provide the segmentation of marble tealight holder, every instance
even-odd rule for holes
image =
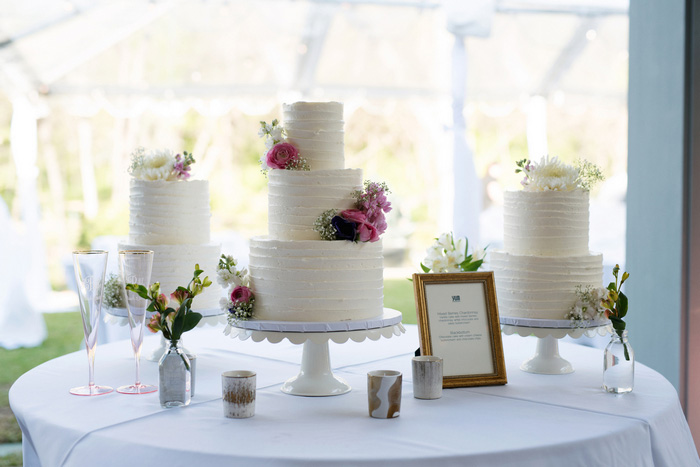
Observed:
[[[222,373],[222,394],[224,415],[228,418],[248,418],[254,416],[255,412],[256,386],[256,373],[251,371],[239,370],[235,371],[229,371]]]
[[[380,418],[385,419],[398,417],[400,413],[402,386],[402,375],[399,371],[389,370],[378,370],[368,372],[367,377],[369,415],[374,418]]]
[[[420,399],[438,399],[442,397],[443,375],[443,362],[442,358],[434,356],[416,356],[412,360],[413,393],[415,398]]]

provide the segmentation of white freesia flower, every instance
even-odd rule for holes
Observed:
[[[443,233],[437,238],[436,245],[447,250],[449,250],[453,248],[453,247],[452,243],[453,239],[452,233]]]
[[[525,186],[525,190],[532,191],[571,191],[577,188],[579,173],[577,169],[572,166],[563,163],[556,157],[550,158],[547,156],[541,159],[539,163],[531,163],[531,169],[527,172],[528,182]]]
[[[462,238],[457,238],[454,242],[455,244],[454,249],[462,254],[462,259],[460,262],[464,261],[465,254],[467,246],[467,241],[466,237],[460,237]]]
[[[265,140],[265,145],[267,150],[271,149],[275,144],[273,138],[269,137],[266,137]]]
[[[272,139],[273,140],[278,142],[282,140],[282,136],[283,128],[279,126],[272,127],[269,134]]]
[[[454,250],[446,252],[447,262],[448,260],[449,269],[453,269],[460,270],[460,265],[465,259],[464,250]]]
[[[482,260],[485,258],[486,254],[486,250],[477,246],[473,247],[472,257],[472,261],[477,261]]]
[[[440,256],[442,257],[435,258],[433,261],[431,269],[432,271],[437,273],[448,272],[448,258],[444,256]]]

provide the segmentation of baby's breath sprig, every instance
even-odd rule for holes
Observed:
[[[575,163],[575,168],[579,171],[578,186],[584,190],[588,191],[597,183],[606,180],[600,168],[595,164],[583,159],[578,159]]]
[[[331,241],[333,240],[337,240],[336,230],[333,226],[331,222],[334,217],[338,215],[338,211],[333,209],[325,211],[315,220],[313,230],[319,233],[322,239]]]

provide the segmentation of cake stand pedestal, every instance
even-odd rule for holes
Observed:
[[[315,323],[252,320],[239,322],[234,326],[228,324],[224,332],[232,338],[243,340],[250,338],[255,342],[266,340],[272,343],[279,343],[285,338],[294,344],[303,344],[300,372],[285,382],[281,388],[284,393],[299,396],[332,396],[344,394],[351,391],[351,387],[346,381],[332,373],[330,362],[329,340],[340,344],[350,340],[361,342],[367,339],[374,340],[402,335],[405,331],[401,323],[401,313],[391,309],[384,309],[384,314],[380,317],[367,320]]]
[[[226,319],[225,312],[219,308],[211,308],[213,309],[193,310],[202,314],[202,318],[196,327],[200,328],[206,325],[215,326],[226,324]],[[104,319],[105,323],[121,326],[121,327],[128,326],[128,317],[126,308],[105,308]],[[161,332],[158,346],[144,356],[148,361],[158,362],[167,349],[168,344]],[[188,354],[193,353],[184,347],[184,344],[181,338],[181,344],[184,352]],[[146,320],[147,322],[155,312],[147,312]]]
[[[574,369],[570,362],[559,355],[558,340],[566,336],[574,338],[579,338],[583,336],[593,337],[597,334],[603,336],[612,332],[611,324],[607,320],[587,322],[573,328],[570,320],[542,320],[501,317],[502,332],[507,335],[517,334],[524,338],[533,335],[538,338],[534,355],[522,363],[520,369],[529,373],[555,375],[572,373]]]

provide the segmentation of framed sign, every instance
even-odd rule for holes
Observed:
[[[453,387],[499,385],[507,383],[493,272],[473,272],[471,273],[443,273],[413,274],[413,280],[420,338],[421,354],[438,356],[443,359],[443,388]]]

